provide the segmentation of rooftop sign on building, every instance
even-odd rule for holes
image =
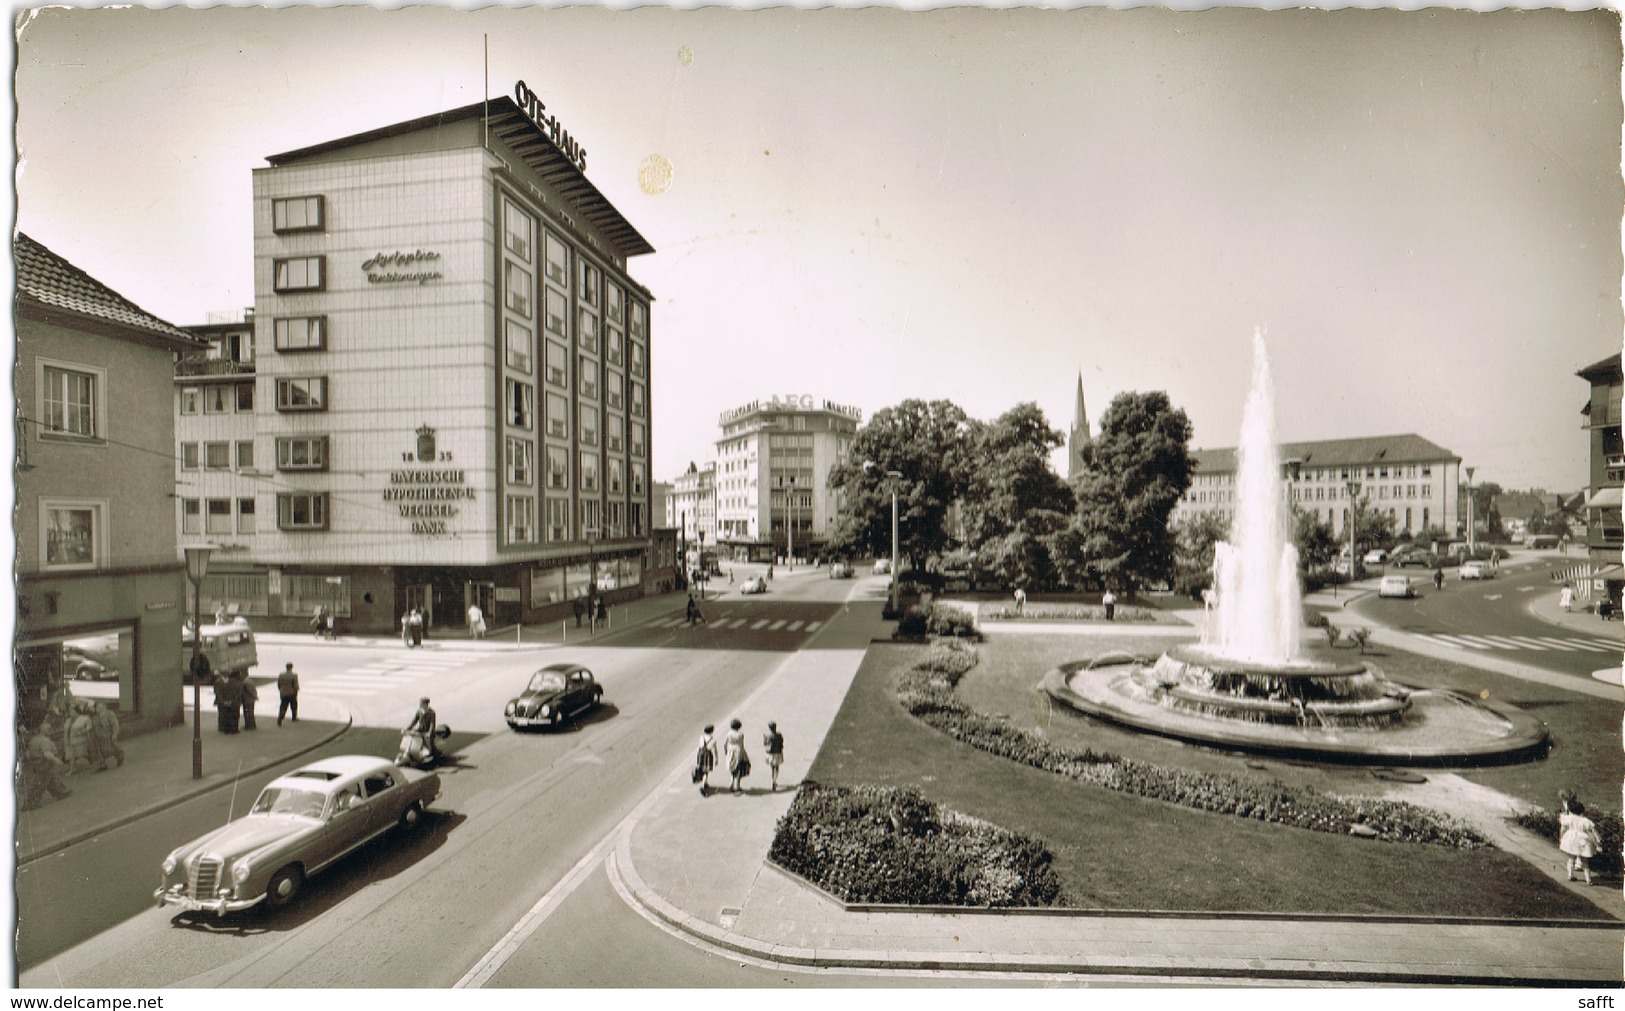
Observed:
[[[723,424],[751,413],[769,411],[808,411],[821,410],[860,420],[862,415],[861,409],[825,400],[820,403],[811,395],[773,395],[768,398],[755,400],[739,407],[723,412],[718,422]]]
[[[555,146],[585,174],[587,165],[587,152],[563,127],[555,116],[547,113],[545,105],[522,79],[515,84],[514,99],[519,108],[536,126],[544,131]]]

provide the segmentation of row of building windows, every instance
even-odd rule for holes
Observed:
[[[184,415],[242,413],[253,413],[255,405],[255,386],[251,383],[213,385],[206,387],[182,387],[180,391],[180,413]]]
[[[1368,480],[1395,478],[1431,478],[1431,464],[1407,464],[1388,466],[1373,466],[1364,468],[1364,478]],[[1303,469],[1297,480],[1304,482],[1346,481],[1361,478],[1361,467],[1347,468]],[[1200,474],[1195,477],[1195,484],[1210,484],[1233,485],[1237,476],[1232,472],[1213,474]]]
[[[181,532],[186,535],[209,534],[251,534],[257,532],[256,500],[252,497],[234,498],[181,498]],[[276,495],[278,528],[287,531],[322,530],[328,527],[328,494],[320,492],[290,492]]]
[[[1370,490],[1367,497],[1378,500],[1397,499],[1432,499],[1433,485],[1383,485]],[[1289,490],[1292,501],[1319,501],[1344,499],[1348,497],[1345,489],[1336,487],[1329,488],[1296,488]],[[1194,491],[1188,493],[1188,500],[1200,504],[1234,502],[1235,492],[1227,491]]]

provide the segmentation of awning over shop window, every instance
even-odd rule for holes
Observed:
[[[1585,502],[1586,508],[1608,508],[1619,509],[1622,504],[1622,488],[1615,486],[1601,489],[1592,494]]]

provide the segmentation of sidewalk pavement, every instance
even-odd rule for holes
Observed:
[[[711,777],[723,789],[703,799],[684,773],[618,841],[607,866],[613,886],[643,915],[728,952],[776,964],[899,970],[938,969],[1057,973],[1095,978],[1274,979],[1301,982],[1430,984],[1619,983],[1621,924],[1517,924],[1478,921],[1146,913],[1133,911],[1038,913],[848,909],[764,860],[777,825],[822,743],[872,640],[890,635],[878,602],[853,600],[815,639],[816,648],[797,652],[738,709],[754,766],[742,794],[729,794],[725,770]],[[176,727],[124,741],[128,759],[122,768],[72,777],[73,796],[21,814],[17,826],[18,860],[23,863],[319,746],[346,729],[348,715],[313,698],[299,721],[277,728],[273,702],[256,731],[220,736],[207,710],[203,732],[205,779],[191,780],[191,726]],[[620,620],[597,640],[682,609],[687,595],[678,592],[618,607]],[[761,736],[769,719],[777,722],[788,743],[778,791],[771,791]],[[429,648],[546,648],[519,628],[512,639],[431,639]],[[399,640],[340,637],[335,646],[388,643]]]

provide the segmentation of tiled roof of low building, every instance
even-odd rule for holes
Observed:
[[[1459,459],[1454,453],[1415,434],[1408,434],[1278,444],[1278,454],[1282,461],[1297,459],[1305,468],[1366,466],[1400,463],[1440,462]],[[1236,448],[1195,449],[1191,455],[1198,461],[1194,473],[1224,473],[1236,470]]]
[[[199,345],[200,341],[186,331],[142,309],[24,233],[18,232],[14,240],[16,294],[19,305],[28,301],[91,320],[114,325],[147,335],[180,340],[191,346]]]

